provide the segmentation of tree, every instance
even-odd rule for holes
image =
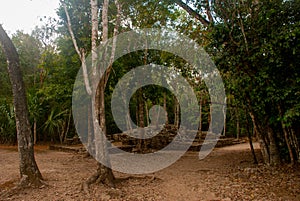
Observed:
[[[90,82],[87,74],[87,70],[85,58],[85,54],[86,50],[82,48],[81,50],[80,50],[72,29],[71,19],[67,8],[66,4],[63,5],[67,20],[67,24],[70,35],[75,49],[81,61],[83,69],[83,73],[85,84],[86,90],[88,95],[92,95],[92,90],[96,91],[96,100],[91,100],[92,106],[91,113],[92,117],[87,119],[92,120],[92,123],[87,123],[94,128],[89,131],[94,133],[95,145],[91,145],[95,147],[95,158],[99,161],[107,161],[106,165],[111,163],[109,157],[106,143],[103,138],[102,134],[106,134],[105,104],[105,89],[112,66],[108,68],[102,77],[99,84],[93,82],[99,74],[97,65],[98,61],[97,51],[98,33],[98,28],[99,24],[98,19],[98,0],[90,0],[91,10],[91,52],[93,75],[93,79],[91,83],[93,88],[90,86]],[[108,167],[98,161],[98,167],[96,173],[89,178],[83,185],[84,190],[87,191],[89,185],[96,182],[99,183],[105,183],[111,186],[114,186],[114,176],[110,167]],[[105,44],[108,39],[109,30],[108,23],[108,14],[109,2],[108,0],[104,0],[102,7],[102,38],[101,42]],[[115,26],[113,30],[113,36],[117,36],[120,22],[121,9],[121,5],[118,0],[114,0],[117,8],[117,13]],[[116,42],[115,39],[112,49],[111,59],[115,58],[114,57],[114,46]],[[99,135],[97,128],[100,124],[103,133]],[[89,137],[93,136],[90,133]],[[90,144],[93,141],[89,140]]]
[[[95,145],[95,156],[98,162],[97,172],[87,180],[85,184],[88,186],[93,183],[104,183],[110,186],[114,186],[114,176],[111,168],[109,167],[110,161],[106,142],[103,135],[106,135],[106,128],[105,105],[105,89],[112,67],[112,65],[106,69],[100,80],[100,83],[93,83],[94,89],[92,90],[96,91],[96,101],[92,100],[92,115],[94,131]],[[103,71],[104,66],[100,66],[100,69],[97,68],[98,58],[97,52],[98,28],[98,0],[91,0],[92,29],[92,34],[91,41],[92,45],[91,52],[93,76],[100,76],[98,70]],[[102,7],[102,38],[101,42],[105,44],[108,39],[108,14],[109,0],[104,0]],[[118,0],[114,0],[117,7],[117,11],[116,22],[113,33],[113,37],[117,35],[120,22],[121,6]],[[114,52],[116,40],[114,42],[110,59],[114,58]],[[102,129],[102,133],[99,134],[97,131],[97,123],[98,121],[101,129]],[[100,162],[106,161],[105,165]],[[94,78],[93,80],[98,80]]]
[[[14,102],[15,113],[17,133],[19,155],[20,159],[20,174],[21,178],[20,182],[20,186],[24,187],[27,186],[40,186],[42,183],[42,176],[39,170],[34,157],[33,139],[29,122],[29,112],[28,114],[26,95],[24,83],[22,78],[22,74],[20,68],[19,57],[15,48],[12,42],[0,24],[0,40],[3,51],[7,58],[8,67],[8,71],[12,87]]]
[[[299,129],[295,126],[300,113],[299,110],[298,98],[294,95],[299,93],[298,80],[299,71],[295,67],[298,59],[299,45],[298,37],[299,33],[299,0],[293,0],[287,1],[279,0],[271,1],[261,0],[257,1],[249,0],[227,0],[223,1],[193,0],[176,0],[175,3],[185,10],[191,16],[202,24],[204,30],[208,30],[205,36],[210,42],[206,46],[209,53],[213,56],[218,68],[221,72],[228,92],[228,96],[234,96],[236,104],[239,108],[244,110],[243,114],[248,113],[248,116],[243,116],[243,119],[251,118],[255,132],[259,140],[264,160],[264,162],[273,165],[280,163],[280,159],[285,159],[289,158],[292,164],[299,159],[299,137],[295,136]],[[203,38],[203,34],[199,34],[199,38]],[[242,127],[242,122],[240,122],[238,127]],[[243,124],[247,124],[245,120]]]
[[[23,76],[26,88],[27,88],[34,86],[38,81],[39,72],[38,65],[39,64],[42,52],[42,45],[40,41],[32,35],[26,34],[20,31],[18,31],[12,36],[12,40],[14,45],[15,46],[20,58],[20,63],[21,69],[24,75]]]
[[[286,119],[284,114],[287,114],[290,109],[294,111],[298,104],[294,101],[299,99],[293,95],[299,93],[299,88],[296,83],[299,78],[299,69],[295,68],[299,50],[299,41],[296,40],[299,35],[299,1],[281,1],[283,0],[269,1],[261,0],[259,1],[225,1],[217,4],[215,10],[220,22],[213,27],[211,34],[211,43],[208,49],[214,56],[217,64],[222,73],[228,92],[235,97],[235,100],[240,107],[247,111],[252,121],[254,130],[259,140],[264,162],[273,165],[279,164],[281,161],[289,156],[291,162],[298,160],[299,154],[299,141],[295,135],[297,118]]]

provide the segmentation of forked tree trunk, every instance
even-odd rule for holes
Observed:
[[[34,147],[33,138],[29,121],[29,115],[27,106],[27,102],[25,88],[20,68],[19,57],[15,48],[12,42],[0,24],[0,41],[3,51],[7,58],[8,68],[8,72],[11,82],[14,100],[13,99],[15,113],[17,133],[18,147],[20,163],[20,177],[21,175],[20,185],[21,187],[32,186],[40,186],[42,183],[42,176],[39,170],[34,157]]]
[[[86,184],[99,183],[104,183],[112,187],[114,186],[114,182],[115,178],[112,171],[110,161],[106,140],[104,139],[106,134],[106,128],[105,105],[105,88],[112,68],[111,64],[106,70],[102,76],[99,85],[98,89],[93,89],[97,91],[97,96],[95,102],[92,99],[92,106],[97,110],[93,113],[93,117],[99,118],[99,122],[97,119],[93,119],[94,125],[95,150],[98,161],[102,161],[103,163],[98,162],[98,167],[96,173],[87,180]],[[96,65],[98,61],[98,58],[96,50],[97,49],[98,31],[98,0],[91,0],[92,26],[92,68],[95,70],[99,70]],[[108,39],[108,14],[109,0],[104,0],[102,8],[102,42],[106,42]],[[118,0],[115,0],[115,2],[117,9],[116,23],[114,29],[113,36],[117,36],[120,22],[121,10],[121,5]],[[110,64],[113,60],[115,55],[116,43],[116,38],[113,39],[112,49],[110,57]],[[102,132],[98,137],[96,129],[98,121],[101,129],[102,129]],[[94,76],[97,76],[97,72],[93,72]],[[98,86],[96,82],[92,86]]]
[[[112,187],[114,186],[114,176],[111,168],[110,167],[110,160],[107,146],[105,138],[106,130],[105,104],[105,88],[109,73],[105,72],[100,81],[98,89],[97,88],[97,83],[92,84],[95,86],[98,94],[97,93],[96,101],[92,100],[93,114],[93,121],[95,144],[95,150],[96,158],[98,162],[98,167],[96,173],[89,178],[86,182],[87,186],[93,183],[103,183],[108,185]],[[98,60],[98,56],[96,51],[97,47],[98,33],[98,0],[91,0],[92,27],[92,39],[91,37],[92,45],[92,66],[93,70],[98,69],[96,65]],[[102,13],[102,25],[103,30],[102,41],[105,42],[108,40],[108,8],[109,0],[104,0],[103,4]],[[103,133],[98,133],[97,131],[98,121]],[[105,162],[106,166],[99,161]],[[97,76],[97,73],[94,73],[94,76]]]
[[[98,162],[97,165],[97,169],[96,173],[91,176],[86,182],[87,186],[88,186],[93,183],[102,183],[107,185],[111,187],[114,187],[114,181],[115,179],[111,168],[110,159],[108,151],[107,143],[105,139],[106,129],[105,107],[105,98],[104,93],[105,89],[105,85],[101,82],[105,81],[102,79],[99,86],[99,121],[96,119],[93,120],[94,123],[93,128],[94,126],[95,150],[95,156]],[[101,129],[102,129],[102,133],[98,133],[97,131],[98,121]],[[93,111],[93,117],[96,118],[96,111]]]

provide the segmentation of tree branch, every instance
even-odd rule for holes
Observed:
[[[70,35],[75,49],[80,59],[82,64],[84,80],[87,93],[90,95],[92,94],[92,92],[89,81],[87,71],[85,56],[85,51],[83,49],[80,51],[72,29],[72,26],[69,14],[67,8],[65,4],[63,4],[64,10],[66,14],[67,18],[67,24]]]
[[[201,22],[203,25],[207,27],[211,22],[207,20],[202,16],[190,7],[185,3],[180,0],[174,0],[174,2],[185,10],[191,15]]]
[[[212,23],[214,22],[214,20],[212,16],[210,7],[209,0],[206,0],[206,13],[211,24]]]
[[[117,0],[115,0],[115,4],[117,8],[116,23],[114,27],[113,38],[112,50],[109,65],[110,63],[110,67],[107,69],[105,79],[105,86],[108,80],[109,76],[109,75],[112,69],[112,65],[115,55],[116,46],[117,40],[118,31],[121,21],[122,4]]]

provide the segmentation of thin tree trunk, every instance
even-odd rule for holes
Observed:
[[[142,139],[144,136],[144,126],[145,128],[144,121],[144,107],[143,92],[141,88],[139,88],[137,94],[138,92],[138,118],[139,126],[138,131],[141,139],[138,140],[137,148],[138,152],[142,152],[144,147],[143,148],[144,140]]]
[[[223,107],[223,111],[222,109],[223,113],[224,123],[223,136],[227,135],[226,134],[226,105],[224,105]],[[225,97],[225,101],[226,103],[226,99]]]
[[[89,95],[93,94],[92,93],[88,77],[86,62],[85,57],[85,50],[83,49],[80,50],[79,48],[73,32],[72,27],[71,21],[70,18],[66,5],[63,3],[65,14],[66,12],[67,20],[67,25],[72,41],[74,47],[81,61],[83,72],[84,79],[86,90]]]
[[[209,132],[213,133],[214,132],[213,125],[213,114],[212,116],[213,112],[213,106],[211,102],[210,106],[210,110],[209,121],[209,125],[210,129]]]
[[[295,133],[293,129],[291,128],[290,127],[291,141],[293,146],[296,153],[295,155],[295,159],[299,162],[300,162],[299,160],[300,158],[300,150],[299,145],[296,134]]]
[[[290,158],[291,162],[291,164],[294,164],[295,163],[294,158],[294,157],[291,145],[289,138],[289,134],[287,129],[282,119],[280,120],[284,135],[284,136],[286,143],[286,144],[288,148]],[[283,114],[283,113],[281,108],[279,104],[278,107],[279,113],[282,118]]]
[[[265,140],[265,139],[261,133],[259,126],[257,124],[256,119],[253,113],[251,112],[249,112],[249,114],[251,118],[253,125],[254,131],[257,136],[259,141],[260,147],[264,162],[265,163],[269,164],[270,162],[270,158],[268,146]]]
[[[165,125],[168,125],[168,118],[167,105],[167,101],[166,92],[163,93],[163,98],[164,102],[163,105],[165,112]]]
[[[248,135],[249,143],[250,147],[254,162],[254,164],[258,164],[258,161],[256,156],[255,151],[253,144],[251,133],[252,132],[248,131]],[[253,132],[255,132],[254,129]]]
[[[58,130],[60,143],[62,146],[64,137],[66,127],[66,123],[64,120],[64,124],[63,122],[61,133],[59,130],[59,127]]]
[[[180,108],[179,104],[176,98],[175,96],[174,103],[175,103],[174,106],[174,113],[175,117],[174,124],[176,129],[180,128],[179,127],[179,122],[180,120],[179,121],[180,116],[179,118],[180,114],[180,110],[179,112]]]
[[[198,138],[199,144],[201,142],[202,132],[202,103],[203,105],[202,101],[202,97],[200,97],[199,106],[199,128],[198,126],[199,140]]]
[[[146,123],[147,125],[145,126],[149,126],[150,125],[149,114],[149,110],[148,105],[146,100],[144,103],[145,107],[146,117]]]
[[[35,117],[34,119],[34,123],[33,128],[34,126],[33,130],[34,134],[34,144],[36,144],[37,140],[37,122]]]
[[[93,125],[92,110],[90,106],[88,109],[88,117],[87,121],[88,127],[88,132],[87,147],[88,153],[87,151],[87,155],[88,157],[91,153],[91,155],[95,155],[95,151],[94,134]]]
[[[126,123],[126,127],[127,131],[129,131],[131,135],[132,131],[132,127],[130,119],[130,112],[128,113],[126,113],[126,118],[125,116]],[[125,93],[122,93],[122,97],[124,108],[126,104],[126,102],[125,98],[126,100]],[[125,110],[127,109],[126,107]]]
[[[137,103],[135,115],[136,115],[136,124],[138,128],[139,126],[139,109],[138,100],[138,96],[136,99]]]
[[[156,118],[156,122],[155,120],[156,124],[157,125],[155,125],[157,129],[159,125],[159,120],[161,109],[161,107],[158,107],[157,110],[156,115],[157,113]]]
[[[42,176],[39,170],[35,160],[34,153],[34,146],[32,134],[30,125],[29,120],[29,115],[26,96],[25,88],[20,67],[19,57],[15,48],[12,42],[0,24],[0,41],[3,51],[6,56],[8,65],[8,72],[11,83],[14,100],[13,99],[14,105],[17,133],[18,147],[20,163],[20,177],[21,175],[20,185],[21,187],[32,186],[40,186],[42,183]]]
[[[237,140],[239,140],[240,134],[240,123],[239,112],[237,108],[236,109],[236,129],[237,135],[236,133]]]
[[[70,127],[71,121],[72,111],[70,108],[70,111],[68,119],[67,126],[64,137],[64,142],[66,142],[67,137]]]
[[[248,137],[250,147],[254,162],[254,164],[258,164],[258,161],[256,156],[255,151],[253,144],[252,137],[255,136],[255,131],[254,126],[252,130],[252,134],[251,136],[251,131],[250,127],[249,118],[245,118],[247,119],[246,122]]]
[[[281,119],[282,130],[283,129],[284,136],[286,143],[286,144],[288,148],[290,159],[291,164],[295,164],[294,156],[291,145],[289,138],[289,134],[288,130],[282,121]]]

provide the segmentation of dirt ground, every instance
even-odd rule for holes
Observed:
[[[261,164],[254,166],[248,143],[237,145],[216,149],[204,160],[198,160],[198,152],[188,152],[179,160],[169,167],[150,175],[127,175],[115,172],[117,180],[116,188],[109,188],[102,185],[92,185],[89,196],[81,191],[81,183],[89,177],[96,169],[96,162],[91,158],[85,158],[83,154],[69,153],[49,150],[47,146],[36,146],[36,160],[47,185],[37,189],[25,189],[12,193],[6,193],[18,182],[18,155],[16,147],[0,146],[0,200],[47,200],[51,201],[76,200],[106,200],[117,201],[121,200],[136,201],[144,200],[167,201],[217,201],[264,200],[300,201],[300,167],[291,167],[286,165],[275,168],[266,166]],[[260,159],[259,151],[257,148],[257,154]]]

